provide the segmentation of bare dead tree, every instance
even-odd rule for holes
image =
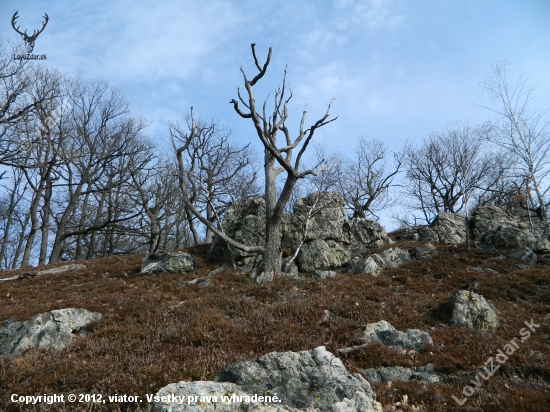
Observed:
[[[550,202],[548,198],[550,187],[548,180],[550,176],[550,118],[547,110],[538,110],[531,107],[534,96],[539,84],[529,76],[521,76],[513,85],[509,81],[507,75],[508,62],[502,61],[495,65],[491,74],[487,75],[482,84],[483,89],[487,92],[495,106],[480,106],[498,115],[494,123],[494,132],[489,137],[489,141],[509,152],[513,155],[516,176],[528,177],[534,192],[534,206],[532,210],[544,224],[546,236],[549,232],[548,209]]]
[[[241,70],[247,95],[243,98],[239,89],[238,94],[239,101],[231,100],[234,110],[243,118],[252,120],[257,135],[264,147],[264,170],[266,213],[266,232],[265,247],[244,245],[230,238],[200,214],[189,201],[189,192],[185,177],[185,169],[182,154],[190,145],[196,134],[196,126],[193,119],[190,133],[176,151],[180,173],[180,186],[184,195],[185,204],[197,218],[223,240],[232,246],[250,253],[260,253],[263,257],[263,264],[256,272],[256,280],[260,282],[270,281],[281,273],[282,254],[281,247],[281,221],[285,207],[298,180],[321,172],[325,165],[318,165],[314,168],[301,171],[300,167],[303,156],[317,129],[337,119],[330,117],[330,103],[324,116],[307,129],[303,128],[307,111],[303,111],[297,136],[293,139],[285,123],[288,117],[288,103],[293,95],[286,96],[286,69],[282,86],[275,92],[275,102],[271,116],[267,114],[267,98],[264,102],[263,107],[258,113],[252,87],[265,76],[271,57],[271,47],[263,67],[259,62],[255,50],[255,44],[251,44],[252,53],[258,73],[249,80],[243,68]],[[282,173],[286,174],[281,192],[277,197],[277,178]],[[279,132],[284,136],[283,144],[279,146],[276,138]],[[239,103],[246,107],[245,111],[241,110]],[[294,159],[293,155],[296,149],[298,153]]]

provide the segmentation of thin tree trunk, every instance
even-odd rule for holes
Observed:
[[[194,226],[193,218],[193,214],[186,208],[186,215],[189,226],[190,229],[193,236],[194,243],[197,245],[200,244],[200,240]]]
[[[39,261],[39,265],[44,265],[46,261],[48,247],[49,229],[49,225],[51,213],[52,182],[48,179],[44,194],[44,199],[42,223],[41,230],[41,243]]]
[[[69,201],[56,230],[56,234],[49,261],[50,264],[58,262],[60,258],[62,251],[63,247],[63,243],[65,239],[65,234],[66,228],[70,218],[71,213],[74,211],[79,196],[80,196],[82,186],[80,183],[74,193],[70,195]]]
[[[88,190],[85,196],[82,207],[80,220],[78,228],[79,231],[83,231],[84,229],[85,222],[87,215],[89,196],[90,195],[89,190],[91,189],[91,185],[89,185]],[[81,233],[77,235],[76,244],[75,256],[75,260],[81,260],[82,242],[85,235]]]
[[[94,226],[98,226],[102,215],[107,193],[106,191],[102,191],[96,214],[94,221]],[[93,231],[90,238],[89,248],[86,257],[87,260],[92,259],[94,255],[95,251],[96,244],[97,238],[97,232]]]

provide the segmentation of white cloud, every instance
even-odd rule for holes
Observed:
[[[90,72],[107,77],[112,81],[134,81],[151,83],[164,79],[186,79],[203,63],[203,59],[231,39],[231,34],[241,19],[237,11],[226,2],[220,1],[213,1],[206,3],[176,2],[150,2],[138,3],[122,1],[109,5],[103,4],[84,20],[79,22],[71,22],[71,16],[67,16],[68,21],[67,28],[55,34],[55,43],[63,45],[71,49],[68,66],[85,66]]]

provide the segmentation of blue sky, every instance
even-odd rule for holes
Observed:
[[[264,58],[269,47],[273,47],[273,58],[268,73],[256,92],[256,100],[262,100],[280,84],[284,68],[288,64],[288,80],[294,95],[290,108],[291,124],[296,127],[305,104],[310,122],[323,115],[331,98],[336,98],[331,113],[339,116],[338,120],[321,130],[318,137],[329,148],[351,154],[359,137],[384,139],[391,148],[399,149],[402,141],[417,139],[454,121],[467,120],[473,123],[490,118],[490,113],[476,107],[474,103],[487,103],[478,85],[496,62],[506,59],[510,62],[510,79],[529,72],[543,81],[535,101],[536,107],[550,108],[550,0],[455,0],[362,0],[306,1],[268,0],[156,1],[103,0],[91,2],[3,0],[0,4],[0,37],[17,39],[10,23],[13,13],[19,9],[19,24],[30,31],[40,27],[44,11],[50,16],[49,24],[37,40],[34,53],[48,55],[46,63],[68,74],[81,74],[87,78],[105,77],[112,85],[123,89],[135,113],[150,120],[149,134],[161,142],[166,135],[165,121],[185,117],[191,105],[203,117],[213,116],[234,130],[234,137],[244,143],[252,142],[259,149],[252,124],[236,115],[229,103],[243,83],[239,67],[243,66],[250,77],[255,74],[249,43],[256,43],[260,58]]]

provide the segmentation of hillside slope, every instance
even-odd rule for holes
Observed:
[[[432,363],[441,378],[441,383],[428,383],[418,380],[371,385],[385,410],[462,411],[545,411],[550,403],[550,262],[542,256],[534,267],[499,256],[499,253],[475,249],[467,251],[460,245],[437,245],[438,254],[430,261],[414,261],[397,268],[388,268],[378,275],[342,274],[319,281],[281,278],[267,284],[257,285],[242,275],[226,269],[210,277],[210,284],[186,282],[206,275],[218,266],[206,260],[207,246],[186,250],[195,257],[199,267],[189,275],[165,274],[139,277],[140,256],[116,257],[83,262],[84,268],[56,274],[33,277],[0,283],[0,319],[26,320],[37,314],[57,309],[74,307],[102,313],[103,319],[90,327],[88,335],[58,353],[32,349],[18,356],[0,356],[0,411],[36,411],[63,410],[59,405],[10,403],[10,395],[69,394],[138,395],[142,399],[169,384],[180,381],[211,380],[229,363],[276,351],[303,351],[322,346],[340,358],[349,370],[359,373],[362,369],[395,366],[414,367]],[[484,296],[497,310],[500,327],[494,334],[450,326],[445,320],[444,303],[460,289],[470,290]],[[423,351],[397,351],[376,343],[347,355],[338,355],[337,350],[358,344],[355,334],[364,324],[386,320],[399,330],[414,328],[429,332],[434,342]],[[487,359],[494,356],[532,320],[540,326],[473,395],[465,397],[463,390],[483,367]],[[149,404],[122,401],[116,403],[65,405],[65,410],[152,410]],[[18,276],[26,270],[0,272],[0,279]],[[417,242],[397,242],[397,246],[404,249],[416,246]],[[459,399],[468,398],[461,407],[453,400],[452,395]]]

